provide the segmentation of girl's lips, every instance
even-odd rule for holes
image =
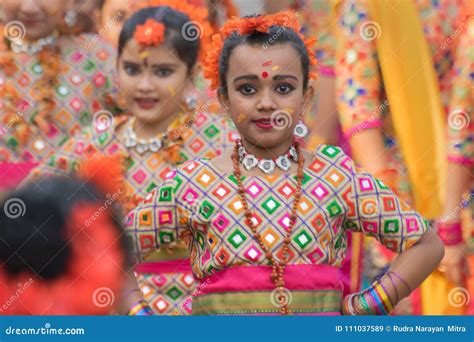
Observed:
[[[274,128],[274,127],[270,118],[266,118],[266,119],[253,120],[252,122],[259,128],[264,129],[270,129]]]
[[[27,26],[33,26],[38,24],[41,23],[41,20],[29,19],[25,19],[21,21]]]
[[[159,101],[157,99],[151,98],[136,98],[135,101],[140,108],[143,109],[148,110],[153,108],[157,105]]]

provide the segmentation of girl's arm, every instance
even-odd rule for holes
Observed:
[[[387,169],[389,165],[389,159],[386,153],[381,129],[382,125],[382,113],[388,106],[388,102],[381,103],[381,90],[383,82],[379,69],[375,40],[364,37],[364,27],[370,18],[366,3],[356,0],[349,0],[343,2],[338,9],[338,19],[335,31],[336,35],[336,85],[337,107],[343,131],[350,143],[354,160],[368,171],[375,174]]]
[[[360,292],[346,297],[343,304],[343,312],[347,314],[388,314],[397,303],[422,283],[425,278],[433,271],[442,259],[444,252],[443,245],[436,233],[429,225],[427,221],[396,196],[387,185],[373,177],[370,173],[355,169],[353,162],[350,158],[342,154],[339,164],[351,170],[351,182],[347,191],[349,195],[345,196],[348,207],[343,227],[350,230],[362,232],[367,235],[373,236],[389,249],[399,254],[388,271],[373,283],[371,287]]]

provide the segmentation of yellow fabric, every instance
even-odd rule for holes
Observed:
[[[376,45],[393,123],[409,174],[413,192],[414,207],[426,218],[433,219],[440,216],[444,199],[443,192],[446,174],[445,131],[444,123],[445,117],[440,99],[438,84],[430,50],[426,41],[416,7],[413,1],[368,0],[370,17],[381,27],[380,36],[376,41]]]
[[[420,288],[422,307],[422,315],[464,315],[467,306],[457,306],[465,295],[459,288],[455,289],[455,285],[446,280],[444,274],[438,271],[435,271],[423,282]]]

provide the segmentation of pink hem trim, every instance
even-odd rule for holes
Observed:
[[[359,133],[367,129],[374,128],[379,128],[383,127],[383,122],[380,120],[375,120],[371,121],[366,121],[356,126],[350,128],[348,131],[344,132],[344,136],[348,141],[355,133]]]
[[[173,273],[174,272],[186,272],[191,273],[192,271],[191,267],[189,263],[189,259],[180,259],[176,260],[166,261],[151,262],[147,262],[139,264],[135,267],[135,272],[145,274]]]

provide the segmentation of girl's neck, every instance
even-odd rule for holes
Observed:
[[[164,119],[157,122],[140,121],[136,118],[133,126],[133,130],[140,139],[150,139],[155,137],[166,132],[170,126],[181,113],[177,112]]]
[[[277,145],[270,147],[266,147],[257,145],[247,141],[243,137],[242,143],[248,153],[253,154],[255,157],[265,159],[273,159],[286,154],[289,150],[293,143],[293,137],[291,137]]]

